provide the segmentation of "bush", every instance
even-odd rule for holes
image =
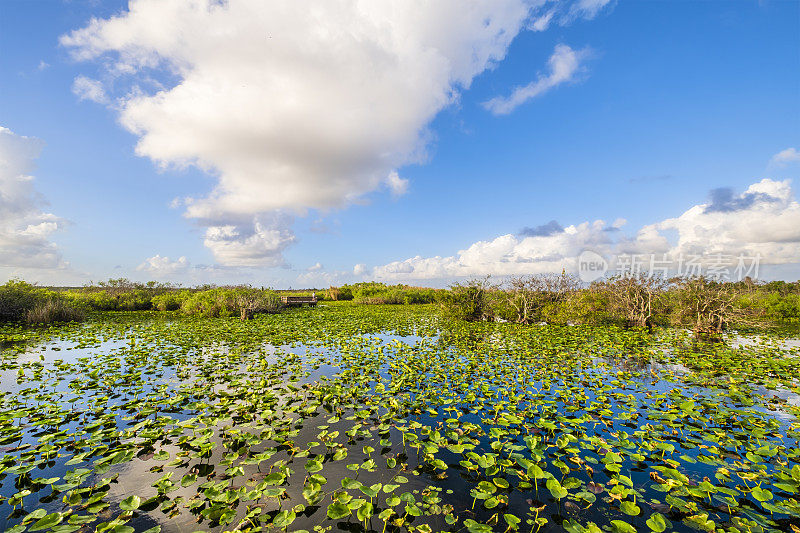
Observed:
[[[445,314],[453,318],[469,321],[493,320],[495,315],[492,303],[493,296],[497,291],[497,287],[490,283],[488,275],[486,278],[469,280],[462,283],[456,283],[450,286],[448,291],[441,295],[440,304]]]
[[[679,279],[676,283],[675,306],[672,324],[691,328],[697,337],[719,338],[722,332],[732,325],[745,326],[751,326],[760,325],[763,312],[759,308],[737,305],[741,297],[740,290],[735,284],[722,282],[701,276]]]
[[[10,280],[0,288],[0,320],[20,320],[24,318],[27,312],[36,306],[43,303],[51,297],[50,291],[32,285],[20,280]]]
[[[279,311],[282,307],[281,299],[274,291],[263,289],[256,289],[248,287],[236,287],[232,288],[217,288],[193,293],[181,304],[181,310],[186,314],[207,317],[220,317],[239,316],[244,320],[250,318],[257,313],[273,313]]]
[[[571,323],[589,325],[621,325],[622,323],[611,311],[611,304],[612,296],[605,288],[603,284],[595,282],[586,289],[571,292],[560,304],[548,304],[542,307],[542,319],[551,324],[566,324]]]
[[[358,283],[351,286],[346,285],[337,289],[339,299],[345,299],[346,291],[350,291],[355,302],[361,304],[416,304],[433,303],[437,301],[437,293],[442,291],[436,289],[420,287],[414,287],[400,284],[392,286],[377,282],[370,282],[366,283]]]
[[[187,290],[176,290],[154,296],[151,301],[153,308],[154,308],[160,311],[172,311],[179,310],[185,301],[191,297],[193,291]]]
[[[119,278],[101,282],[96,285],[87,285],[80,289],[71,290],[64,293],[67,298],[75,304],[85,309],[104,311],[111,311],[122,310],[126,311],[149,310],[154,308],[153,299],[159,296],[175,292],[175,285],[151,281],[146,283],[134,282],[124,278]]]
[[[84,309],[100,311],[109,311],[118,310],[118,299],[110,295],[105,291],[89,292],[85,292],[81,290],[74,290],[63,293],[64,297],[75,305]]]
[[[9,321],[24,321],[38,324],[56,321],[66,321],[79,320],[83,319],[83,313],[72,305],[61,295],[53,291],[35,286],[20,280],[11,280],[0,287],[0,320]]]
[[[512,276],[506,281],[504,289],[496,295],[496,313],[505,320],[522,324],[528,324],[543,321],[558,323],[565,322],[563,305],[569,297],[579,290],[579,282],[575,277],[562,271],[561,275],[549,274],[543,274],[531,276]]]

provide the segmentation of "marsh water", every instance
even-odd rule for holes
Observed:
[[[429,319],[430,309],[333,309],[263,317],[249,323],[223,319],[203,321],[130,314],[42,331],[3,345],[0,377],[0,530],[226,531],[234,529],[343,530],[591,531],[594,526],[617,531],[702,530],[785,531],[798,526],[798,391],[797,339],[743,338],[718,346],[697,346],[671,331],[654,337],[620,330],[451,324]]]

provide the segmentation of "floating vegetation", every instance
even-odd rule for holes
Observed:
[[[202,319],[159,313],[118,313],[83,323],[38,329],[0,328],[0,529],[13,532],[136,531],[412,531],[527,532],[800,531],[800,454],[796,399],[800,389],[800,351],[769,338],[747,344],[699,343],[681,330],[638,331],[603,327],[566,327],[457,322],[438,318],[433,306],[358,306],[337,303],[242,321],[235,318]]]

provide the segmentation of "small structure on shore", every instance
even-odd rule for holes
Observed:
[[[312,307],[317,305],[317,298],[315,292],[310,296],[282,296],[281,299],[284,306],[289,307],[300,307],[304,305],[308,305]]]

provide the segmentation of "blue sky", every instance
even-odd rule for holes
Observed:
[[[800,214],[796,196],[800,162],[800,2],[549,2],[484,8],[503,31],[490,35],[467,19],[457,36],[444,9],[414,14],[423,20],[403,26],[396,14],[381,19],[401,36],[376,55],[345,35],[332,72],[310,73],[316,57],[291,43],[291,36],[240,18],[226,13],[193,17],[164,14],[151,34],[125,2],[10,1],[0,5],[0,122],[9,140],[41,141],[37,155],[17,164],[35,179],[5,196],[23,209],[0,208],[0,274],[46,283],[78,283],[110,277],[155,278],[183,282],[246,282],[284,287],[317,286],[371,278],[435,285],[468,275],[534,273],[571,265],[584,247],[609,256],[619,253],[760,253],[766,277],[800,278]],[[492,113],[485,103],[539,80],[540,91],[505,114]],[[276,9],[264,20],[287,16],[286,26],[300,32],[326,26],[331,17],[303,20],[288,9]],[[373,32],[356,9],[329,23],[351,28],[363,43]],[[730,187],[738,209],[710,209],[711,190]],[[193,36],[216,23],[241,30],[242,37]],[[443,61],[382,61],[385,57],[426,53],[440,51]],[[566,231],[526,238],[520,231],[554,221]],[[159,91],[176,95],[171,101],[145,105],[131,102],[158,98]],[[483,51],[493,57],[459,69],[459,63]],[[365,76],[388,80],[358,94]],[[286,110],[293,105],[316,110],[313,118]],[[163,43],[159,36],[175,32],[187,42]],[[346,105],[363,106],[364,116],[349,116]],[[262,29],[275,46],[252,40]],[[278,77],[295,89],[275,90]],[[6,174],[9,191],[21,174]],[[242,111],[243,116],[229,122],[219,118]],[[150,147],[135,148],[151,132]],[[393,192],[388,171],[400,177]],[[212,53],[202,45],[220,39]],[[424,22],[424,36],[411,30]],[[553,64],[566,70],[556,77]]]

